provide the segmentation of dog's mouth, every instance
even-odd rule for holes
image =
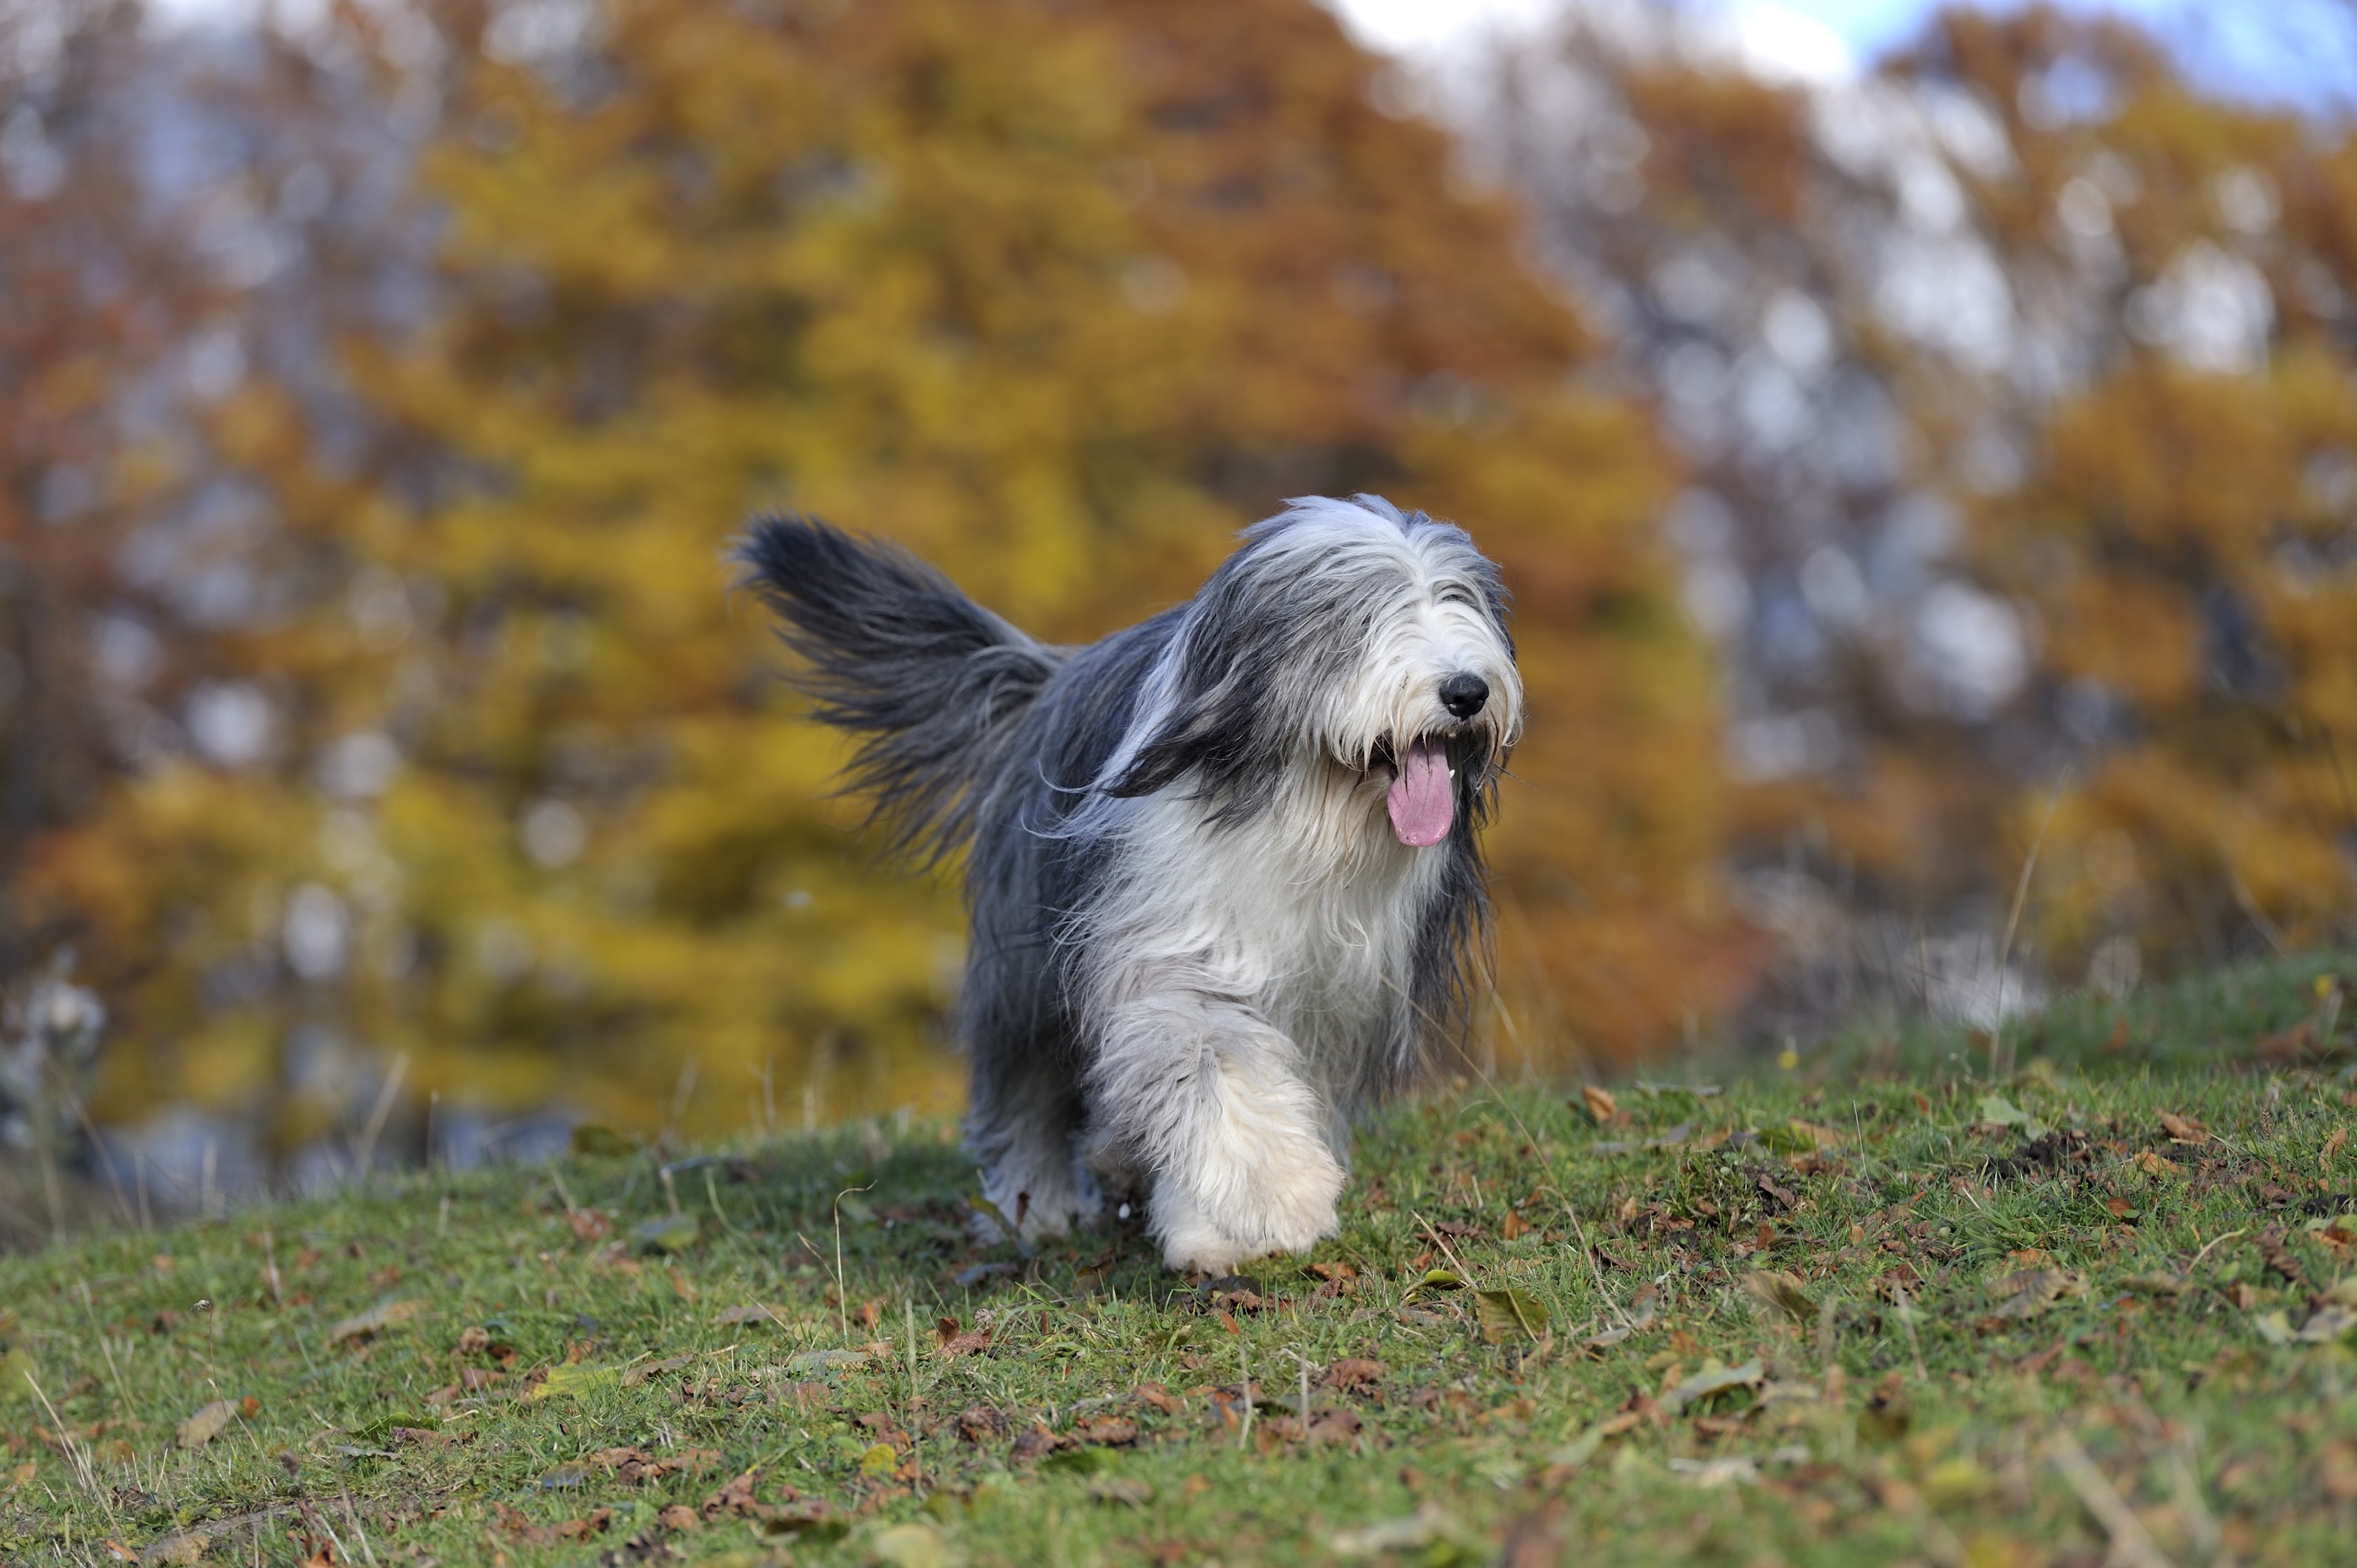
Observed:
[[[1388,736],[1378,742],[1372,754],[1375,766],[1388,770],[1393,777],[1386,794],[1386,807],[1395,836],[1405,845],[1421,848],[1437,844],[1447,837],[1456,819],[1456,771],[1469,757],[1478,740],[1467,734],[1429,733],[1415,740],[1402,753]]]

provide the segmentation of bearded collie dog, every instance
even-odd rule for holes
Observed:
[[[940,573],[898,548],[791,515],[755,520],[737,551],[750,585],[775,613],[817,717],[857,738],[845,789],[866,798],[890,846],[927,861],[963,853],[971,941],[955,1026],[971,1071],[967,1135],[995,1217],[1033,1239],[1095,1220],[1109,1203],[1139,1204],[1170,1268],[1223,1275],[1247,1257],[1306,1248],[1336,1232],[1353,1121],[1467,1028],[1483,958],[1487,900],[1478,837],[1522,720],[1523,698],[1500,572],[1458,528],[1366,496],[1299,499],[1252,528],[1192,599],[1088,647],[1047,646],[973,602]]]

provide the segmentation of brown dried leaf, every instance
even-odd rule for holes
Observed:
[[[943,1319],[952,1331],[942,1338],[939,1348],[939,1354],[945,1358],[952,1358],[978,1353],[989,1348],[993,1342],[994,1330],[987,1326],[979,1326],[971,1330],[957,1332],[954,1319]]]
[[[2045,1268],[2016,1272],[1993,1283],[1993,1292],[2002,1298],[1991,1316],[2000,1320],[2025,1320],[2039,1315],[2063,1297],[2085,1294],[2088,1286],[2084,1276],[2074,1271],[2059,1268]]]
[[[1743,1289],[1760,1305],[1781,1313],[1797,1324],[1807,1325],[1815,1322],[1818,1305],[1808,1294],[1797,1275],[1781,1270],[1756,1270],[1743,1277]]]
[[[332,1348],[350,1340],[364,1340],[400,1324],[421,1316],[429,1310],[428,1303],[419,1300],[401,1300],[383,1303],[369,1310],[340,1320],[330,1327],[325,1341]]]
[[[2210,1135],[2206,1128],[2198,1120],[2181,1117],[2168,1112],[2161,1112],[2158,1118],[2162,1129],[2175,1144],[2190,1146],[2199,1145],[2208,1141]]]
[[[1591,1120],[1599,1124],[1611,1121],[1620,1112],[1616,1098],[1608,1090],[1597,1085],[1584,1085],[1581,1090],[1582,1104]]]
[[[226,1429],[237,1409],[230,1401],[221,1400],[207,1404],[178,1423],[176,1432],[176,1443],[180,1448],[192,1450],[202,1446]]]

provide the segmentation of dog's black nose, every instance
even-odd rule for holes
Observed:
[[[1480,676],[1467,672],[1450,676],[1439,684],[1437,694],[1444,707],[1457,719],[1469,719],[1480,712],[1489,697],[1489,685]]]

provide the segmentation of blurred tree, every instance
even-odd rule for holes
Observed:
[[[143,516],[185,497],[157,406],[156,384],[188,368],[190,341],[207,302],[206,280],[176,252],[172,230],[143,211],[134,101],[141,63],[135,7],[96,0],[87,4],[0,4],[0,977],[20,977],[56,937],[17,897],[26,855],[45,832],[75,818],[121,756],[109,719],[120,718],[130,688],[156,663],[161,644],[141,618],[143,588],[124,567],[123,554]]]
[[[744,1123],[767,1094],[829,1114],[955,1093],[939,1035],[960,948],[952,889],[877,869],[827,801],[839,751],[797,716],[761,617],[728,594],[727,541],[750,510],[795,507],[899,538],[1042,636],[1092,638],[1189,593],[1244,524],[1292,494],[1372,489],[1468,523],[1515,586],[1533,714],[1496,847],[1506,875],[1506,976],[1525,1037],[1624,1053],[1717,1007],[1741,978],[1712,900],[1717,797],[1707,671],[1650,536],[1667,468],[1627,401],[1577,373],[1593,349],[1570,311],[1516,260],[1512,211],[1464,185],[1437,129],[1379,109],[1378,69],[1305,0],[1174,9],[1140,1],[904,0],[875,6],[623,0],[589,14],[537,5],[347,15],[339,39],[279,52],[288,103],[330,102],[371,59],[381,100],[430,122],[417,178],[432,207],[384,219],[382,247],[440,235],[414,317],[326,317],[342,348],[332,378],[253,377],[236,401],[234,461],[264,489],[304,587],[248,650],[269,675],[274,748],[242,769],[151,767],[47,860],[46,897],[87,917],[133,1028],[176,1049],[124,1097],[282,1085],[284,1145],[319,1130],[295,1093],[333,1044],[409,1054],[414,1086],[512,1106],[562,1100],[623,1124]],[[385,276],[362,251],[307,279]],[[342,211],[365,175],[328,164]]]
[[[2074,279],[2098,326],[2080,338],[2081,365],[2055,400],[2007,411],[2020,476],[1974,499],[1970,554],[1984,577],[2025,605],[2040,635],[2028,705],[2077,763],[2062,782],[2040,884],[2048,940],[2066,961],[2094,959],[2098,980],[2132,978],[2145,953],[2161,961],[2347,938],[2357,912],[2357,144],[2348,127],[2204,100],[2132,36],[2038,16],[2008,27],[1957,15],[1902,64],[2006,106],[2024,170],[2016,188],[1991,197],[2014,265],[2028,275]]]
[[[1669,14],[1602,22],[1573,9],[1546,46],[1501,57],[1475,141],[1533,199],[1551,261],[1593,306],[1631,383],[1649,389],[1694,482],[1669,510],[1692,616],[1724,649],[1738,864],[1749,908],[1796,950],[1782,1001],[1808,1017],[1854,1011],[1864,970],[1922,992],[1925,932],[1974,932],[1987,972],[2016,875],[2062,779],[2039,874],[2044,952],[2063,973],[2115,984],[2143,962],[2346,932],[2352,910],[2352,804],[2341,786],[2357,632],[2343,599],[2357,488],[2347,434],[2352,348],[2349,128],[2202,97],[2130,26],[2036,7],[2005,16],[1948,12],[1908,51],[1861,81],[1808,81],[1763,73],[1733,39]],[[1995,999],[1968,986],[1943,1000],[1976,1011]]]

